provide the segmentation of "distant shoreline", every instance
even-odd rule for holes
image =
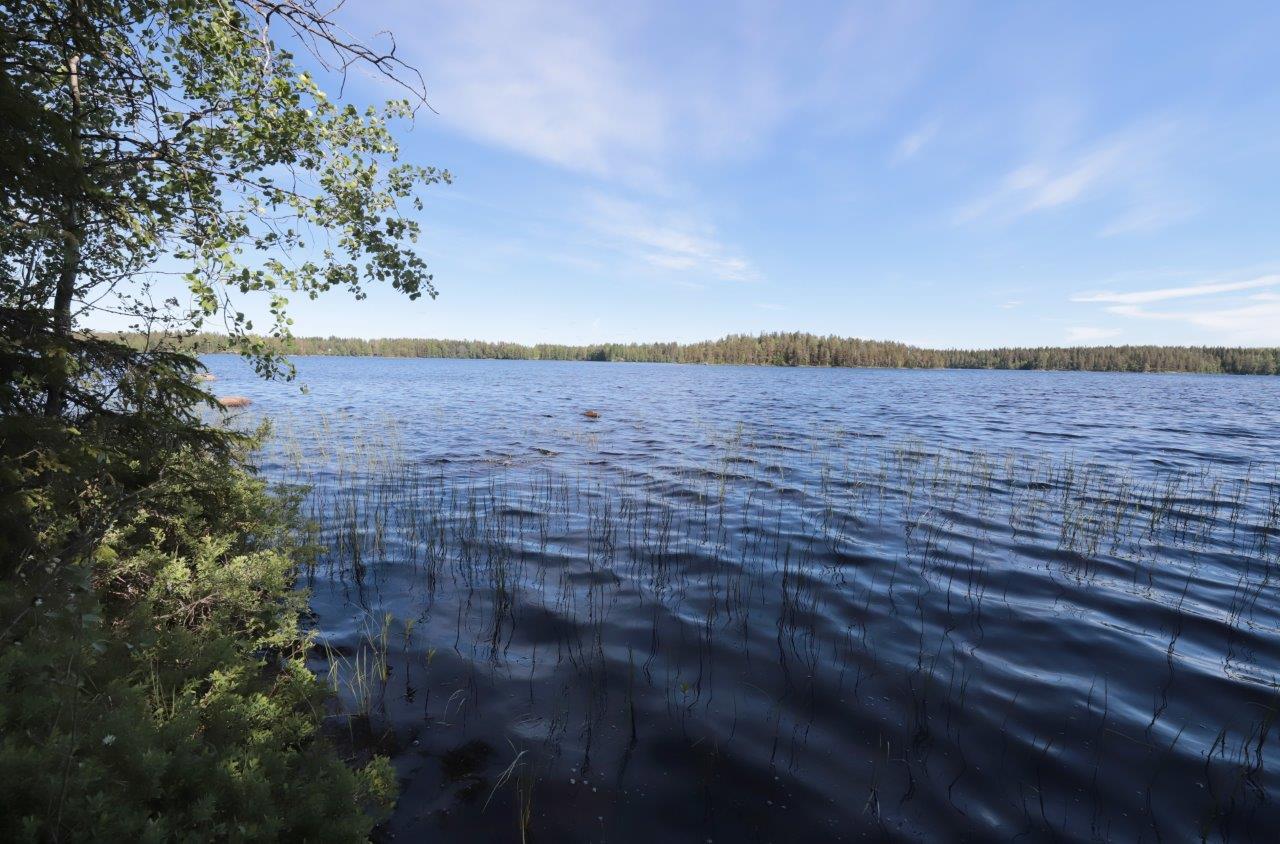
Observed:
[[[816,370],[839,369],[881,371],[958,372],[997,372],[1074,373],[1153,375],[1214,375],[1228,377],[1252,376],[1257,377],[1270,377],[1269,373],[1244,373],[1217,371],[1167,370],[1092,369],[1036,368],[1032,367],[892,366],[854,365],[844,366],[803,364],[783,365],[748,363],[716,363],[671,361],[593,360],[509,357],[458,357],[418,355],[322,353],[305,353],[289,352],[288,359],[313,359],[336,358],[355,360],[367,359],[380,360],[468,360],[485,362],[582,363],[683,366],[737,367],[761,369],[793,369]],[[199,357],[217,356],[239,358],[239,354],[232,350],[198,352]]]
[[[294,337],[289,342],[269,340],[271,350],[297,356],[326,356],[666,363],[838,368],[1016,370],[1278,375],[1280,371],[1280,348],[1165,346],[1011,347],[987,349],[928,349],[895,342],[795,333],[732,335],[716,340],[691,343],[643,343],[579,345],[511,343],[420,338],[367,339],[331,337]],[[204,333],[182,341],[185,349],[201,354],[228,351],[226,336]],[[126,342],[141,342],[137,335],[126,335]]]

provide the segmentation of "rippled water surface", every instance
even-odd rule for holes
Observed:
[[[658,841],[799,841],[873,839],[1275,840],[1280,826],[1280,733],[1275,724],[1280,656],[1280,482],[1280,379],[1178,375],[805,369],[577,363],[311,358],[297,361],[307,388],[257,382],[237,359],[210,357],[218,391],[255,399],[244,419],[273,418],[278,437],[262,459],[270,478],[311,486],[304,510],[318,521],[324,552],[308,575],[319,642],[315,666],[341,691],[334,726],[391,754],[402,779],[402,798],[385,834],[401,840]]]

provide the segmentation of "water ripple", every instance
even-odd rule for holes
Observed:
[[[1269,840],[1280,825],[1276,719],[1280,664],[1280,379],[1068,373],[814,370],[467,361],[301,360],[307,396],[250,381],[223,358],[211,368],[280,430],[262,465],[271,479],[311,485],[304,507],[326,549],[307,576],[320,642],[314,664],[340,691],[335,724],[358,724],[394,757],[404,792],[388,835],[517,840],[522,823],[541,840],[1143,839]]]

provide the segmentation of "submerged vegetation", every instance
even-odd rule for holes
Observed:
[[[374,446],[323,422],[284,436],[269,458],[279,476],[310,490],[302,505],[325,548],[309,574],[322,616],[332,612],[330,676],[350,717],[418,753],[475,759],[473,774],[445,778],[444,789],[468,806],[472,789],[520,832],[557,837],[578,828],[557,810],[588,777],[600,811],[624,829],[652,823],[644,812],[675,810],[636,798],[669,787],[702,806],[684,820],[734,838],[787,829],[801,839],[845,834],[1014,836],[1262,838],[1276,794],[1277,668],[1258,649],[1278,635],[1276,585],[1280,570],[1280,477],[1273,461],[1223,475],[1207,469],[1105,466],[1075,459],[958,450],[815,431],[807,444],[738,432],[708,431],[702,459],[674,473],[599,467],[609,450],[596,433],[566,432],[583,461],[541,447],[464,466],[423,463],[400,452],[394,424]],[[365,614],[354,634],[343,630],[352,603]]]
[[[1148,372],[1176,371],[1181,372],[1268,375],[1280,374],[1280,348],[1143,346],[998,348],[985,350],[927,349],[900,343],[797,333],[768,333],[757,335],[732,335],[718,340],[693,343],[616,343],[584,346],[406,338],[372,339],[329,337],[295,337],[267,344],[278,351],[301,355],[312,355],[646,362],[788,366],[991,369]],[[202,353],[225,351],[229,347],[226,336],[206,333],[189,337],[187,348]]]

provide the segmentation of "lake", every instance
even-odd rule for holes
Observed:
[[[419,359],[300,358],[298,386],[258,381],[236,357],[210,356],[216,392],[253,398],[240,423],[272,418],[277,435],[260,459],[268,479],[309,486],[304,509],[326,549],[302,577],[312,594],[316,670],[338,689],[334,729],[393,757],[403,794],[384,835],[398,839],[548,841],[771,841],[969,839],[1268,840],[1280,826],[1280,731],[1276,727],[1280,670],[1280,379],[1161,374],[822,369]]]

